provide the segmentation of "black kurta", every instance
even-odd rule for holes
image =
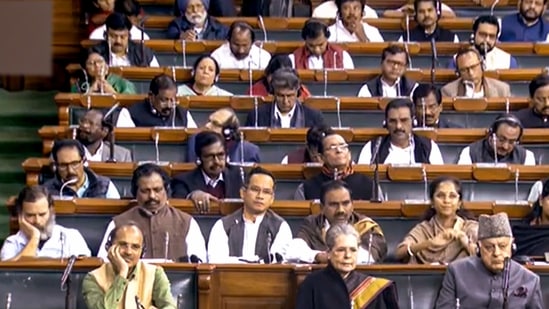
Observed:
[[[351,292],[362,283],[370,277],[368,275],[355,271],[351,272],[345,280],[330,264],[326,268],[314,272],[307,276],[299,288],[296,301],[295,309],[345,309],[352,308],[350,296]],[[396,286],[394,282],[390,282],[368,305],[359,309],[399,309],[397,291]]]

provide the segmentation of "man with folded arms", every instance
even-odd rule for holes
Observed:
[[[539,276],[511,259],[513,245],[514,240],[510,224],[506,213],[499,213],[491,216],[483,215],[479,216],[478,240],[479,256],[473,256],[455,261],[448,266],[438,297],[435,308],[440,309],[454,309],[458,304],[463,308],[481,308],[540,309],[544,308]],[[508,286],[504,286],[506,282]]]
[[[382,261],[387,252],[387,245],[381,227],[369,217],[361,215],[354,211],[353,204],[351,198],[351,191],[345,182],[338,180],[332,180],[322,185],[320,198],[321,208],[321,214],[308,216],[305,220],[297,236],[291,243],[286,253],[288,259],[311,263],[327,263],[328,254],[325,236],[328,229],[333,225],[347,223],[352,224],[359,234],[361,245],[359,249],[357,263],[362,264],[370,264]]]
[[[176,309],[176,305],[171,293],[169,280],[162,267],[148,264],[140,260],[145,248],[144,236],[138,226],[132,223],[128,223],[114,228],[109,236],[109,241],[106,245],[108,250],[108,262],[87,274],[84,278],[82,284],[82,291],[84,300],[88,309],[143,308]]]

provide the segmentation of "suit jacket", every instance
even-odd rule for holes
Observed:
[[[231,162],[238,162],[242,161],[245,162],[249,162],[260,163],[260,150],[258,146],[250,142],[244,141],[243,148],[244,157],[241,161],[241,154],[240,143],[238,142],[231,148],[233,149],[228,149],[228,154]],[[188,138],[187,145],[187,151],[186,162],[194,163],[197,159],[195,152],[195,147],[196,135],[193,135]]]
[[[265,127],[271,127],[275,117],[274,106],[275,103],[267,103],[265,104],[260,104],[258,107],[258,126]],[[313,126],[320,126],[324,124],[324,119],[322,113],[305,105],[301,105],[303,110],[304,125],[303,127],[309,128]],[[246,125],[252,127],[255,125],[255,111],[251,110],[247,116]],[[297,113],[294,114],[291,127],[295,127],[294,125],[296,118]],[[301,103],[295,103],[298,104],[303,104]]]
[[[488,98],[493,97],[510,97],[511,95],[510,85],[504,82],[491,78],[485,77],[483,83],[484,92],[484,96]],[[465,96],[465,87],[463,83],[461,78],[460,78],[447,84],[441,88],[441,92],[442,96],[447,97],[461,97]]]
[[[130,150],[124,147],[115,144],[114,147],[114,159],[118,162],[133,162],[133,158],[132,154]],[[105,162],[110,158],[110,143],[106,142],[104,142],[104,144],[102,154],[102,161]]]
[[[177,198],[186,198],[192,191],[199,190],[206,191],[206,184],[200,167],[194,168],[194,170],[177,175],[171,180],[172,197]],[[240,198],[239,191],[243,184],[239,167],[229,166],[223,171],[223,182],[225,186],[225,198]]]

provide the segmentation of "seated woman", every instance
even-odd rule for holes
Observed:
[[[276,55],[272,57],[264,71],[263,77],[254,83],[251,89],[248,90],[248,95],[261,96],[268,96],[271,94],[270,83],[272,75],[274,72],[281,68],[293,68],[292,63],[290,59],[287,55]],[[302,102],[306,99],[311,96],[311,94],[307,87],[301,84],[301,94],[299,98]]]
[[[531,211],[522,222],[513,226],[513,234],[517,248],[514,254],[516,256],[543,256],[545,252],[549,252],[549,180],[545,180],[539,197],[535,202]]]
[[[131,82],[118,75],[110,73],[108,65],[103,57],[99,54],[95,52],[87,52],[81,64],[82,69],[77,72],[77,76],[75,81],[71,87],[71,92],[76,93],[78,92],[88,94],[92,94],[96,93],[101,94],[135,94],[136,90],[135,85]]]
[[[192,76],[188,82],[179,86],[177,90],[177,96],[194,96],[198,95],[209,96],[232,96],[233,94],[215,85],[218,81],[220,73],[220,67],[216,60],[209,55],[202,55],[197,59],[193,65]]]
[[[415,264],[446,264],[463,257],[476,255],[476,248],[478,224],[470,214],[462,208],[462,194],[460,181],[452,177],[439,177],[431,182],[430,189],[431,208],[427,210],[422,220],[409,232],[398,246],[396,252],[396,258],[404,262]]]
[[[394,282],[386,279],[369,276],[361,272],[355,271],[360,240],[357,232],[351,224],[337,224],[330,227],[326,233],[326,244],[328,248],[328,264],[326,268],[314,272],[307,276],[300,286],[296,298],[296,309],[322,309],[345,308],[399,308],[396,286]]]

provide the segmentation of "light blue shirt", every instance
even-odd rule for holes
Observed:
[[[57,258],[67,258],[73,255],[80,256],[91,256],[91,252],[85,240],[78,230],[70,228],[66,228],[56,224],[53,229],[51,237],[45,242],[41,249],[37,249],[36,257]],[[3,261],[11,259],[18,255],[25,247],[28,243],[28,239],[22,231],[18,231],[17,233],[8,237],[5,241],[0,252],[0,259]]]
[[[107,188],[106,197],[108,199],[120,199],[120,195],[116,187],[111,180],[110,182],[109,180],[108,190]],[[76,192],[78,198],[82,198],[84,195],[89,186],[89,181],[86,173],[84,173],[85,181],[84,183]]]

